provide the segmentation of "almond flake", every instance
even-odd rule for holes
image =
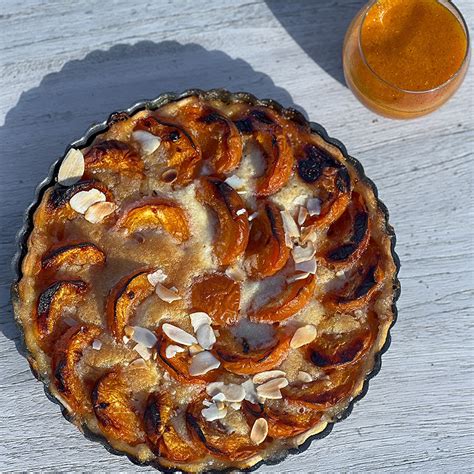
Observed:
[[[317,198],[311,198],[307,200],[306,206],[308,210],[308,212],[310,216],[319,215],[321,211],[321,200]]]
[[[216,404],[212,404],[208,407],[201,410],[201,412],[202,416],[208,421],[214,421],[220,419],[224,419],[227,414],[227,409],[224,407],[223,409],[219,409]]]
[[[315,253],[315,251],[314,246],[312,242],[310,242],[304,247],[298,245],[293,248],[292,251],[293,260],[297,263],[305,262],[310,260],[314,257]]]
[[[300,195],[293,199],[293,203],[296,207],[298,205],[300,206],[304,206],[307,198],[305,195]]]
[[[97,340],[94,340],[92,344],[92,348],[95,350],[100,350],[102,346],[102,342],[101,341],[96,339]]]
[[[299,280],[305,279],[311,274],[309,273],[297,273],[287,278],[286,281],[288,283],[292,283]]]
[[[81,151],[73,148],[71,148],[67,153],[65,157],[62,162],[58,171],[58,175],[57,180],[60,185],[66,186],[70,186],[74,184],[79,181],[82,177],[84,173],[85,168],[85,164],[84,157]]]
[[[253,383],[251,379],[245,381],[242,385],[245,391],[245,400],[246,400],[252,403],[257,403],[258,401],[258,396]]]
[[[300,235],[300,233],[297,225],[290,213],[286,210],[280,211],[282,219],[285,232],[285,242],[287,246],[291,248],[293,246],[292,241],[293,238],[298,238]]]
[[[135,326],[132,333],[131,337],[135,342],[139,343],[148,348],[152,348],[156,344],[157,340],[156,336],[153,332],[146,328]]]
[[[279,377],[283,377],[287,375],[286,374],[285,372],[280,370],[271,370],[269,371],[265,371],[255,375],[254,376],[252,380],[254,384],[262,384],[268,381]]]
[[[302,229],[301,238],[300,240],[302,244],[304,244],[309,241],[314,242],[316,241],[318,236],[317,227],[315,226],[307,226],[309,227],[305,227]]]
[[[259,214],[257,210],[256,212],[255,212],[251,214],[250,214],[248,218],[249,222],[253,221],[254,219],[258,217]]]
[[[207,385],[206,392],[215,399],[219,396],[221,401],[225,401],[231,403],[240,402],[244,400],[246,392],[243,386],[239,384],[226,384],[222,382],[214,382]]]
[[[164,323],[162,328],[167,337],[173,341],[186,346],[190,346],[193,344],[197,344],[197,341],[195,337],[182,329],[176,326],[172,325],[168,323]]]
[[[215,358],[213,354],[207,351],[203,351],[193,356],[191,362],[189,369],[189,374],[192,376],[202,375],[212,370],[217,369],[220,365],[220,361]]]
[[[216,342],[216,338],[214,332],[209,324],[203,324],[199,326],[195,334],[198,342],[201,347],[205,349],[211,349],[215,342]]]
[[[233,188],[237,190],[237,189],[241,189],[244,185],[244,181],[239,177],[235,175],[230,175],[232,176],[227,177],[225,181],[224,182]]]
[[[221,403],[225,401],[225,395],[221,392],[219,392],[212,397],[212,401],[216,403],[218,402],[222,402]]]
[[[222,410],[226,409],[226,405],[225,404],[223,401],[217,400],[216,402],[215,400],[216,407],[217,405],[218,410]]]
[[[239,216],[247,213],[246,209],[242,208],[243,209],[239,209],[236,211],[236,215]]]
[[[128,344],[128,343],[130,340],[130,338],[125,335],[122,339],[124,344]]]
[[[245,271],[243,270],[239,267],[235,266],[236,267],[229,267],[225,270],[225,274],[232,279],[236,281],[242,281],[245,279],[246,275]]]
[[[299,328],[296,330],[290,342],[290,347],[294,349],[298,348],[310,343],[315,339],[317,334],[316,327],[310,324]]]
[[[258,418],[254,423],[251,430],[250,438],[253,443],[257,445],[261,444],[266,438],[268,434],[268,424],[265,418]]]
[[[95,188],[85,191],[80,191],[73,195],[70,200],[69,203],[72,209],[81,214],[85,213],[89,207],[98,202],[106,201],[106,197],[104,193]]]
[[[94,224],[98,223],[114,212],[117,208],[116,204],[110,202],[102,201],[94,204],[89,207],[86,211],[84,216],[86,220]]]
[[[198,344],[193,344],[189,347],[189,351],[190,355],[194,355],[200,352],[204,351],[204,349]]]
[[[207,407],[210,407],[212,404],[212,402],[206,399],[204,400],[203,401],[203,405]]]
[[[139,343],[135,345],[133,349],[145,360],[149,360],[151,356],[151,353],[149,349],[142,344]]]
[[[195,312],[190,314],[191,323],[195,332],[197,331],[200,326],[206,324],[206,325],[210,325],[212,321],[208,314],[204,312]]]
[[[280,389],[285,387],[288,385],[288,381],[285,377],[281,377],[269,381],[257,387],[256,391],[258,395],[263,398],[270,399],[281,399],[282,395]]]
[[[232,402],[234,403],[230,403],[230,407],[234,409],[235,410],[240,410],[241,408],[241,403],[237,402]]]
[[[161,138],[154,135],[146,131],[139,130],[132,133],[132,138],[140,144],[140,147],[143,153],[147,155],[151,154],[158,149],[161,143]]]
[[[171,303],[175,301],[180,300],[182,299],[175,288],[168,288],[161,284],[162,283],[157,283],[155,289],[155,291],[158,297],[162,300],[168,303]]]
[[[150,284],[154,287],[159,283],[163,283],[167,280],[167,275],[162,270],[158,268],[157,270],[147,275],[147,278]]]
[[[315,259],[314,257],[309,260],[304,261],[296,263],[295,266],[295,270],[301,272],[313,274],[315,274],[317,269],[317,264]]]
[[[129,364],[131,368],[132,367],[141,368],[145,368],[148,366],[143,358],[139,358],[137,359],[136,359]]]
[[[176,356],[177,353],[180,353],[185,351],[185,349],[183,347],[176,345],[171,344],[166,347],[165,354],[166,358],[170,359]]]
[[[297,375],[297,380],[301,382],[308,383],[313,381],[313,380],[310,374],[304,371],[299,371]]]
[[[301,206],[299,209],[297,220],[298,223],[301,227],[304,223],[308,215],[309,214],[307,209],[305,207]]]

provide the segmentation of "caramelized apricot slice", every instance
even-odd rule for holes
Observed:
[[[106,311],[108,326],[115,338],[123,339],[125,326],[133,319],[137,307],[147,298],[153,294],[154,288],[147,278],[151,271],[149,270],[140,270],[124,277],[111,289],[107,298]]]
[[[277,296],[266,304],[258,308],[253,307],[249,313],[249,317],[252,321],[269,323],[280,322],[294,315],[306,305],[313,295],[315,287],[315,276],[310,274],[307,278],[288,283],[283,291]]]
[[[103,251],[93,243],[87,242],[80,242],[82,243],[73,244],[57,247],[52,249],[44,256],[43,256],[41,264],[43,269],[58,270],[61,268],[73,265],[81,266],[90,265],[101,265],[105,263],[106,257]]]
[[[172,124],[152,116],[150,116],[138,121],[134,129],[146,131],[160,138],[161,140],[160,147],[166,150],[166,155],[167,159],[166,166],[177,171],[176,183],[180,185],[188,185],[196,176],[198,167],[201,161],[201,150],[193,141],[190,135],[182,128],[175,124]]]
[[[145,442],[142,419],[133,407],[131,398],[132,394],[129,386],[123,374],[118,370],[112,370],[99,379],[92,392],[92,400],[93,408],[99,424],[100,428],[107,437],[121,441],[133,446]]]
[[[248,435],[240,434],[236,432],[230,433],[222,423],[218,422],[207,422],[203,417],[201,412],[204,407],[202,402],[204,398],[200,398],[188,405],[186,413],[186,423],[188,431],[196,444],[203,447],[213,455],[224,460],[237,461],[243,461],[255,455],[264,445],[257,446],[252,443]]]
[[[201,148],[203,159],[210,163],[215,173],[220,174],[228,173],[239,166],[242,156],[242,141],[240,133],[232,121],[227,118],[218,111],[196,98],[192,98],[187,100],[185,104],[180,106],[176,113],[175,118],[195,136],[196,141]]]
[[[222,273],[211,273],[199,278],[193,282],[191,290],[192,311],[202,311],[208,314],[211,318],[214,325],[226,325],[235,322],[238,318],[240,307],[240,284]]]
[[[61,318],[65,307],[73,307],[81,300],[88,289],[88,285],[83,280],[62,280],[54,283],[44,290],[39,296],[36,309],[36,325],[40,339],[46,342],[49,339],[56,333],[59,326],[61,326]]]
[[[219,179],[210,177],[204,177],[200,179],[200,184],[195,195],[200,202],[210,207],[213,212],[217,215],[218,223],[216,235],[214,243],[214,252],[218,260],[221,265],[231,265],[244,252],[248,242],[249,232],[249,228],[248,215],[246,211],[242,213],[245,208],[244,202],[237,192],[227,184]]]
[[[162,391],[150,394],[147,401],[144,417],[144,425],[148,443],[154,453],[168,460],[181,463],[194,461],[200,459],[206,453],[201,447],[186,441],[178,434],[171,421],[177,407],[173,402],[171,395],[166,392]]]
[[[327,233],[327,238],[330,244],[321,252],[321,256],[328,265],[337,266],[345,266],[353,264],[367,248],[370,236],[368,211],[362,197],[358,193],[353,193],[351,202],[341,217],[330,226]]]
[[[82,356],[85,349],[91,345],[95,338],[99,336],[101,332],[100,327],[90,326],[75,326],[66,331],[57,344],[52,361],[53,382],[56,389],[66,400],[74,413],[81,414],[91,412],[92,408],[89,397],[89,391],[86,382],[82,381],[77,372],[76,367]]]
[[[245,264],[247,271],[251,278],[256,278],[261,279],[273,275],[285,266],[290,254],[290,250],[285,243],[285,233],[282,219],[279,208],[274,204],[270,202],[265,202],[259,209],[258,215],[252,222],[249,237],[249,241],[245,252],[246,260]]]
[[[123,215],[117,222],[116,227],[125,229],[128,234],[133,233],[137,231],[147,229],[162,228],[176,239],[180,243],[189,239],[190,234],[186,214],[183,209],[173,202],[156,199],[147,199],[134,204],[124,211]]]
[[[294,157],[292,148],[285,130],[286,125],[282,118],[268,108],[260,107],[253,107],[244,118],[236,121],[237,128],[243,133],[250,133],[257,144],[261,149],[264,155],[266,163],[266,169],[262,176],[256,179],[255,191],[258,196],[268,196],[277,192],[287,183],[292,173],[294,161]]]
[[[279,366],[286,357],[290,348],[290,341],[291,337],[287,334],[282,332],[277,332],[272,343],[261,348],[252,349],[246,340],[241,338],[239,339],[232,334],[230,327],[219,329],[220,334],[214,346],[212,351],[221,362],[221,366],[231,373],[242,375],[250,375],[273,369]]]
[[[302,402],[288,399],[283,402],[267,400],[265,404],[255,404],[245,400],[242,405],[243,412],[249,425],[252,426],[256,419],[261,418],[265,418],[268,424],[268,437],[274,438],[283,439],[301,434],[317,424],[321,419],[321,413],[316,412]]]
[[[84,156],[86,170],[112,170],[121,174],[136,174],[143,175],[144,165],[138,154],[126,143],[116,140],[107,140],[100,143],[93,145]]]

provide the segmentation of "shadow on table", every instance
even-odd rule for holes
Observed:
[[[345,86],[342,64],[342,50],[345,33],[351,21],[367,0],[323,0],[305,1],[299,0],[290,2],[286,0],[266,0],[268,7],[281,24],[304,51],[326,72]]]
[[[6,337],[20,343],[19,331],[14,323],[10,302],[10,284],[13,278],[8,269],[17,247],[15,243],[16,233],[22,225],[24,210],[33,199],[36,186],[47,175],[50,164],[63,154],[68,143],[81,137],[94,120],[98,122],[105,120],[111,112],[124,109],[142,99],[151,99],[164,92],[197,88],[208,89],[222,87],[234,91],[247,91],[261,97],[271,97],[287,106],[294,106],[290,93],[274,84],[269,76],[252,68],[249,64],[241,59],[234,59],[219,50],[209,51],[196,44],[183,45],[170,40],[158,44],[145,40],[134,45],[117,45],[106,51],[93,51],[83,59],[67,62],[60,71],[46,75],[39,85],[21,94],[18,102],[6,115],[5,123],[0,129],[2,164],[4,180],[1,185],[0,228],[0,240],[2,247],[0,258],[2,281],[0,288],[0,306],[2,310],[0,330]]]

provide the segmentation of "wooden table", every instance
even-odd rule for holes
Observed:
[[[114,471],[143,472],[147,470],[106,452],[102,446],[87,440],[59,414],[59,407],[49,402],[14,345],[19,338],[9,302],[10,261],[15,249],[15,233],[21,224],[23,210],[33,198],[35,185],[44,177],[51,162],[61,156],[68,142],[80,137],[91,122],[105,119],[108,113],[168,90],[221,87],[252,92],[261,97],[273,97],[288,107],[296,104],[308,117],[325,125],[329,134],[342,140],[376,183],[398,235],[397,250],[402,262],[399,320],[392,332],[393,343],[366,397],[356,405],[350,418],[336,425],[331,435],[277,466],[261,467],[259,472],[422,471],[465,471],[473,469],[474,438],[473,433],[473,237],[473,75],[469,75],[461,90],[444,108],[430,116],[414,121],[390,121],[374,115],[359,104],[343,83],[340,57],[343,34],[352,16],[363,2],[355,0],[320,0],[303,2],[234,0],[171,1],[2,0],[0,7],[0,54],[1,68],[0,109],[1,182],[0,229],[1,314],[0,343],[0,470],[4,472],[35,471]],[[457,1],[472,27],[474,4],[471,0]]]

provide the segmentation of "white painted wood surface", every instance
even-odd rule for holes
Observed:
[[[390,121],[376,116],[362,107],[342,83],[340,52],[345,26],[363,2],[359,0],[258,1],[244,0],[171,1],[1,0],[0,5],[0,154],[0,273],[1,277],[0,366],[0,467],[1,472],[38,471],[115,471],[142,472],[147,470],[106,452],[102,446],[87,440],[59,414],[59,408],[48,400],[14,345],[20,336],[14,325],[9,300],[10,260],[15,250],[15,233],[21,224],[23,210],[33,198],[34,187],[46,174],[50,163],[62,154],[68,142],[80,137],[91,122],[104,120],[108,113],[168,90],[221,87],[252,92],[261,97],[273,97],[288,106],[298,104],[312,120],[320,122],[362,162],[391,212],[391,221],[398,235],[397,249],[402,262],[399,320],[392,332],[393,341],[380,373],[372,382],[368,395],[358,403],[348,419],[336,425],[331,435],[313,443],[309,450],[276,466],[260,468],[260,472],[409,471],[460,472],[473,470],[474,459],[473,294],[473,74],[469,75],[460,92],[443,108],[429,117],[407,122]],[[472,0],[457,1],[472,28],[474,21]]]

